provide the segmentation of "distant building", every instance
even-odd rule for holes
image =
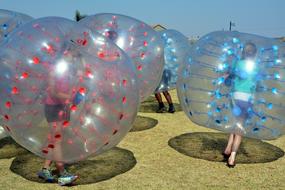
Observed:
[[[157,24],[153,26],[153,29],[157,31],[162,31],[167,29],[167,28],[159,24]]]
[[[157,24],[152,26],[154,30],[159,31],[167,30],[167,28],[160,24]],[[188,37],[189,42],[190,44],[194,44],[199,38],[199,36],[194,36],[196,37],[192,36],[191,38]]]
[[[199,39],[201,37],[197,36],[191,36],[189,39],[190,44],[192,44],[196,43]]]

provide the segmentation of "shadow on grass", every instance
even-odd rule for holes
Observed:
[[[72,173],[76,174],[80,177],[74,182],[74,185],[79,185],[96,183],[102,181],[110,179],[116,176],[124,173],[132,169],[137,163],[135,158],[132,152],[128,150],[115,147],[108,151],[101,154],[97,156],[88,158],[88,159],[68,166],[68,171]],[[23,177],[28,180],[41,183],[45,183],[42,179],[37,178],[37,173],[41,168],[43,164],[44,160],[32,154],[27,154],[25,155],[17,156],[13,161],[10,167],[11,171]]]
[[[158,103],[154,96],[149,96],[151,97],[148,97],[145,101],[141,103],[139,110],[139,112],[148,113],[156,113],[156,112],[158,108]],[[174,103],[174,106],[176,110],[176,112],[182,111],[182,109],[180,105],[181,104]],[[166,102],[165,104],[168,109],[168,106]]]
[[[148,117],[141,116],[137,116],[137,117],[134,123],[133,128],[129,131],[132,132],[141,131],[153,128],[158,124],[158,120]]]
[[[0,159],[6,159],[21,155],[23,154],[27,154],[28,152],[27,150],[23,148],[19,145],[10,137],[6,137],[0,140]]]
[[[221,162],[223,159],[222,153],[227,144],[228,134],[219,133],[201,132],[196,133],[191,133],[183,134],[174,138],[170,139],[168,143],[170,147],[183,154],[192,157],[202,159],[210,161]],[[281,149],[268,143],[255,139],[243,138],[236,160],[237,163],[262,163],[271,162],[276,160],[284,156],[284,151]]]

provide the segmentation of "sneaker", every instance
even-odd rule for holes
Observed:
[[[79,176],[75,175],[69,173],[65,170],[62,175],[58,178],[58,184],[62,186],[69,185],[73,183],[78,177]]]
[[[42,170],[37,173],[38,177],[45,180],[47,182],[51,183],[55,181],[55,179],[50,170],[43,168]]]
[[[162,113],[166,111],[166,107],[164,106],[159,106],[159,107],[156,112],[157,113]]]
[[[175,109],[173,105],[170,105],[168,111],[170,113],[174,113],[175,111]]]

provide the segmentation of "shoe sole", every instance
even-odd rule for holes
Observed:
[[[165,110],[163,111],[156,111],[156,113],[165,113],[167,111]]]
[[[42,179],[49,183],[52,183],[56,180],[54,179],[48,179],[43,176],[39,174],[37,174],[38,176],[38,178]]]
[[[77,175],[71,182],[67,183],[60,183],[59,181],[59,185],[62,186],[70,185],[79,178],[78,177]]]
[[[38,175],[39,178],[44,180],[49,183],[52,183],[56,181],[53,179],[46,179],[45,177],[41,176]]]

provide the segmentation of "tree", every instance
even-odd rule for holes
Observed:
[[[86,17],[88,15],[81,15],[80,11],[76,10],[75,14],[75,18],[74,18],[77,22]]]

